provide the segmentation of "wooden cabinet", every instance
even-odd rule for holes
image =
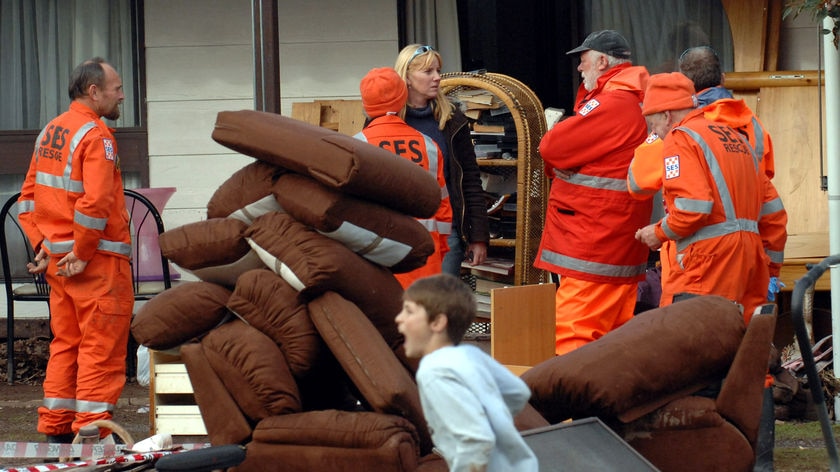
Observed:
[[[543,230],[549,185],[538,150],[539,141],[546,130],[545,112],[538,98],[527,86],[515,79],[501,74],[487,73],[457,72],[444,74],[441,81],[441,90],[467,110],[474,124],[479,122],[478,132],[488,134],[497,133],[499,122],[488,123],[482,118],[482,114],[489,115],[494,104],[467,103],[471,100],[487,101],[488,96],[481,92],[488,92],[491,98],[509,110],[511,127],[504,139],[512,139],[514,143],[504,143],[496,154],[490,147],[490,156],[479,158],[478,163],[483,174],[499,176],[515,183],[515,204],[509,203],[506,211],[512,212],[510,224],[503,222],[501,227],[493,228],[491,233],[496,233],[490,242],[489,255],[513,260],[513,270],[510,276],[501,278],[502,281],[513,285],[535,284],[549,281],[548,273],[533,267]],[[484,154],[485,150],[479,147],[479,154]],[[480,98],[469,99],[478,95],[486,95]]]

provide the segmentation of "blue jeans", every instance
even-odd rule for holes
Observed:
[[[465,256],[465,247],[456,229],[453,227],[447,241],[449,246],[449,250],[442,262],[442,272],[450,274],[457,277],[460,277],[461,269],[461,264]]]

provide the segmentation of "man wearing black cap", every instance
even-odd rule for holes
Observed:
[[[581,45],[567,53],[580,57],[579,71],[584,79],[577,93],[574,115],[558,123],[542,138],[539,149],[552,182],[545,227],[535,267],[561,275],[556,297],[556,354],[563,354],[583,345],[622,325],[632,317],[637,295],[637,283],[644,278],[649,249],[634,239],[636,230],[650,223],[652,200],[634,200],[628,192],[626,185],[627,170],[635,148],[645,140],[648,130],[640,109],[649,74],[647,70],[630,62],[631,50],[626,39],[616,31],[604,30],[591,33]]]

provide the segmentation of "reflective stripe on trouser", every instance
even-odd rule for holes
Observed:
[[[413,282],[418,279],[427,276],[438,274],[442,272],[442,263],[445,253],[448,252],[448,244],[446,241],[448,235],[442,235],[436,232],[430,232],[434,246],[434,252],[427,259],[425,265],[406,273],[394,274],[401,286],[405,289]]]
[[[43,385],[44,393],[44,405],[39,408],[38,432],[48,435],[59,435],[78,431],[80,427],[99,419],[109,419],[125,385],[126,354],[133,303],[133,295],[129,263],[127,259],[96,253],[87,265],[83,273],[69,278],[58,276],[56,264],[61,256],[52,256],[47,271],[47,280],[51,287],[50,301],[51,325],[54,337],[50,345],[50,356]]]
[[[556,339],[555,350],[557,355],[565,354],[601,337],[606,333],[619,327],[632,318],[637,297],[637,282],[625,284],[610,284],[585,281],[564,275],[560,277],[560,284],[555,297]]]

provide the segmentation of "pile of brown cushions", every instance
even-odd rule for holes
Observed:
[[[402,289],[393,275],[422,266],[434,249],[430,234],[414,218],[432,216],[440,201],[440,189],[428,172],[386,151],[334,132],[274,114],[243,111],[219,113],[213,139],[257,159],[233,174],[215,191],[207,205],[207,219],[168,230],[159,239],[164,255],[201,281],[183,283],[145,304],[136,315],[131,330],[140,343],[155,349],[180,349],[212,444],[247,444],[247,463],[268,470],[422,470],[446,470],[445,463],[434,455],[412,375],[414,364],[405,360],[394,318],[401,308]]]

